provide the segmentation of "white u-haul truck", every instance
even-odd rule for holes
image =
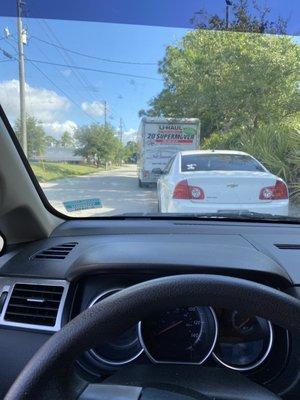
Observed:
[[[141,120],[138,133],[138,172],[139,186],[143,187],[156,183],[171,157],[180,151],[200,149],[200,123],[199,119],[171,118],[159,118],[143,117]]]

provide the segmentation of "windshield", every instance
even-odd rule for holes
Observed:
[[[233,154],[223,154],[201,154],[181,155],[181,172],[198,171],[254,171],[265,172],[265,170],[256,160],[251,157],[245,155]]]
[[[72,217],[91,217],[156,215],[163,217],[174,215],[208,217],[241,217],[279,220],[300,219],[300,8],[298,2],[291,0],[280,2],[273,0],[225,0],[207,1],[155,0],[151,3],[134,0],[114,0],[106,3],[93,0],[76,0],[76,8],[69,0],[48,2],[4,0],[0,22],[0,103],[50,204],[59,212]]]

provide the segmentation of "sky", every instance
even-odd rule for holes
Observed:
[[[149,100],[160,92],[162,85],[161,77],[158,73],[157,62],[163,58],[166,46],[179,40],[186,33],[185,29],[112,24],[88,22],[28,19],[23,22],[28,32],[28,43],[25,47],[25,57],[30,61],[26,61],[27,107],[28,113],[32,114],[44,122],[44,126],[48,133],[57,136],[63,131],[85,124],[104,121],[104,100],[107,105],[108,122],[118,128],[121,117],[125,132],[135,132],[139,124],[138,111],[143,108],[147,108]],[[19,112],[18,99],[18,67],[17,60],[0,63],[0,100],[11,121],[15,119]],[[5,50],[15,57],[17,53],[15,18],[0,18],[0,32],[7,26],[13,36],[0,42],[0,48]],[[63,51],[40,40],[56,44],[65,48],[110,60],[154,64],[150,65],[121,64],[96,60]],[[81,66],[125,75],[116,75],[108,73],[89,71],[41,63],[37,61],[50,62],[64,65]],[[6,58],[2,55],[0,61]]]
[[[24,22],[28,40],[25,50],[26,64],[26,105],[28,113],[41,121],[47,133],[58,138],[65,131],[73,132],[76,127],[94,122],[104,122],[104,101],[107,105],[107,120],[118,129],[121,119],[124,132],[124,141],[133,139],[139,123],[138,110],[147,109],[150,100],[160,92],[163,87],[162,79],[158,72],[158,62],[163,59],[167,45],[177,43],[189,29],[182,21],[188,21],[187,14],[180,20],[180,11],[173,14],[178,19],[170,22],[169,27],[142,25],[133,25],[137,20],[139,8],[134,8],[126,14],[130,23],[94,22],[89,20],[98,18],[86,12],[86,21],[59,20],[31,17],[36,15],[42,17],[51,13],[34,7],[34,0],[28,0]],[[16,18],[9,16],[14,14],[15,7],[10,9],[5,0],[3,10],[7,4],[6,16],[0,17],[0,101],[12,124],[19,115],[17,46]],[[99,13],[99,20],[112,21],[118,20],[118,14],[125,4],[119,0],[111,0],[109,9]],[[154,1],[152,11],[145,14],[145,23],[154,23],[155,7],[162,2]],[[210,11],[224,11],[224,1],[216,0]],[[189,3],[172,0],[179,6],[188,3],[196,9],[201,2],[193,0]],[[65,51],[58,47],[102,58],[100,60]],[[289,16],[288,5],[293,6],[295,0],[285,0],[285,15]],[[55,13],[57,0],[43,4],[53,4],[51,17],[56,17]],[[162,24],[169,25],[160,12],[157,25]],[[87,10],[92,10],[91,4],[97,0],[85,0]],[[9,62],[3,53],[3,49],[12,56],[13,60]],[[10,34],[8,38],[3,37],[5,28],[9,29]],[[72,13],[67,15],[77,19],[75,6]],[[169,0],[165,0],[163,8],[166,12]],[[290,26],[295,27],[294,14]],[[278,5],[282,6],[282,1],[274,0]],[[130,4],[137,0],[129,0]]]

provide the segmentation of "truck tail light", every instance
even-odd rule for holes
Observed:
[[[186,199],[203,200],[205,197],[203,189],[197,186],[189,186],[187,180],[181,180],[176,186],[173,193],[173,198],[176,199]]]
[[[143,177],[145,178],[149,178],[150,174],[149,171],[145,170],[143,172]]]
[[[285,183],[279,180],[277,180],[274,186],[272,186],[266,187],[261,189],[259,197],[260,200],[279,200],[288,199],[288,191],[287,187]]]

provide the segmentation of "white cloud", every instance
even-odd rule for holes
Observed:
[[[95,101],[91,102],[83,102],[81,105],[82,110],[89,114],[91,116],[96,117],[103,116],[104,114],[105,107],[103,102],[98,101]]]
[[[56,121],[49,123],[42,123],[42,125],[47,134],[53,136],[57,138],[60,138],[63,133],[66,132],[73,134],[76,129],[77,129],[77,125],[74,121],[68,120],[61,122],[63,123]]]
[[[77,124],[73,121],[64,119],[64,113],[69,110],[70,106],[69,100],[53,91],[42,88],[33,87],[27,84],[26,85],[26,111],[28,115],[33,116],[39,121],[44,128],[47,134],[52,135],[58,138],[66,131],[72,133],[77,128]],[[19,81],[14,79],[12,80],[0,82],[0,101],[8,117],[13,124],[16,119],[19,118]]]
[[[72,72],[71,69],[64,69],[62,70],[61,71],[62,75],[66,76],[64,77],[69,77],[70,76]]]
[[[70,103],[68,99],[57,94],[56,92],[42,88],[33,87],[27,84],[25,89],[26,93],[25,99],[26,99],[26,113],[34,117],[43,122],[52,122],[62,116],[64,112],[70,108]],[[14,120],[19,117],[19,81],[14,79],[12,80],[4,81],[0,82],[0,101],[6,113],[11,120]]]
[[[137,131],[135,129],[131,128],[129,130],[124,132],[123,135],[123,143],[125,144],[130,141],[136,141],[137,139]]]

